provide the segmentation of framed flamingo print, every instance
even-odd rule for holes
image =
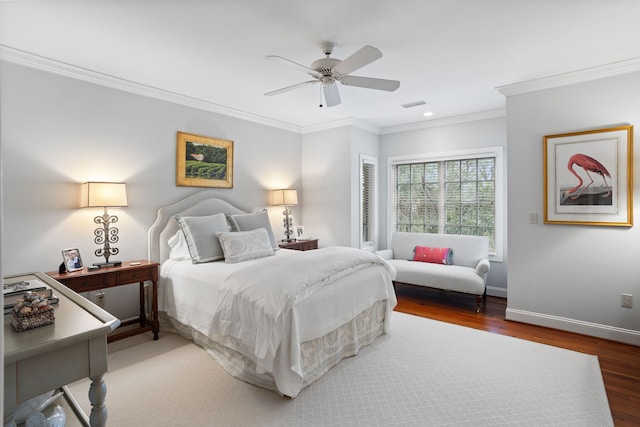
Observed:
[[[633,184],[633,126],[616,127],[544,136],[543,142],[544,160],[544,224],[568,224],[614,226],[633,226],[632,210]]]

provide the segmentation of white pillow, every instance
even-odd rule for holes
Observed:
[[[191,258],[187,242],[183,231],[180,229],[168,240],[168,244],[170,248],[169,259],[178,261],[185,260],[190,260]]]
[[[183,232],[187,243],[189,252],[193,263],[203,263],[223,259],[224,255],[217,236],[217,232],[225,232],[230,230],[224,214],[220,213],[215,215],[196,217],[181,217],[177,215],[175,217]]]
[[[232,231],[249,231],[260,228],[264,228],[268,234],[269,240],[274,251],[279,249],[278,243],[273,232],[267,211],[264,210],[259,212],[248,214],[237,214],[228,216]]]
[[[267,232],[264,228],[259,228],[251,231],[231,232],[218,232],[217,234],[224,253],[225,263],[234,263],[274,255],[274,251],[271,245],[270,239]]]

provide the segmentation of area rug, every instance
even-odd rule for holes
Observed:
[[[352,358],[344,360],[321,379],[304,390],[294,399],[285,399],[272,392],[242,382],[230,376],[201,348],[175,334],[162,333],[159,341],[153,341],[145,334],[109,344],[109,371],[106,375],[108,426],[484,426],[613,426],[612,419],[597,357],[576,352],[405,314],[394,312],[390,332]],[[85,410],[89,410],[87,380],[71,384],[70,389]]]

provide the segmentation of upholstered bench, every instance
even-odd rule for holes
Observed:
[[[486,293],[486,281],[490,266],[488,258],[489,244],[487,237],[439,234],[398,232],[393,232],[390,249],[375,252],[390,263],[397,271],[395,282],[404,283],[475,295],[477,304],[476,313],[480,310],[483,297]],[[432,255],[440,252],[446,255],[439,258],[422,257],[423,261],[414,260],[416,255],[416,247],[420,247],[419,254],[427,253]]]

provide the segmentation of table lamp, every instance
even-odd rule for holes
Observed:
[[[111,244],[117,243],[119,239],[118,234],[119,230],[115,227],[109,227],[118,221],[118,217],[114,215],[109,215],[107,211],[107,207],[127,207],[127,203],[126,188],[125,183],[105,182],[89,182],[82,184],[81,199],[81,207],[100,207],[104,208],[104,213],[95,217],[94,222],[99,225],[94,232],[95,237],[94,242],[97,244],[103,244],[103,247],[96,250],[95,255],[105,257],[105,263],[95,263],[96,266],[105,266],[109,264],[119,264],[119,261],[109,261],[109,256],[119,254],[119,249],[111,246]]]
[[[284,206],[283,214],[285,217],[283,220],[283,224],[285,228],[285,233],[286,238],[282,241],[291,242],[296,240],[291,238],[292,233],[292,222],[290,206],[298,204],[297,195],[297,190],[293,189],[278,189],[273,191],[273,195],[272,204],[275,205]]]

